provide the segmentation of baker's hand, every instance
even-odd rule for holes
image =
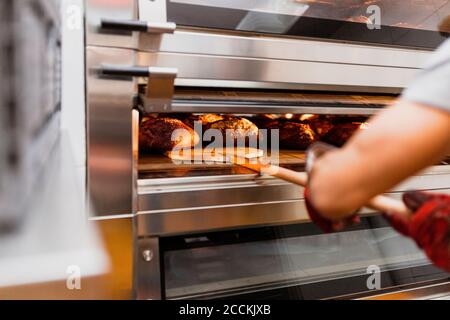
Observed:
[[[314,204],[312,203],[310,191],[308,185],[305,189],[304,197],[307,210],[311,220],[326,233],[341,231],[346,228],[360,223],[360,218],[356,213],[349,217],[343,220],[338,221],[334,221],[326,218],[317,210],[315,208]],[[316,161],[326,153],[337,149],[335,147],[322,143],[317,143],[308,149],[306,156],[306,168],[309,178],[309,180],[313,179],[314,173],[314,165]]]
[[[328,233],[340,231],[348,227],[356,225],[360,223],[360,217],[356,214],[344,220],[338,221],[333,221],[326,218],[314,208],[314,206],[311,201],[308,188],[305,188],[305,192],[304,195],[306,207],[311,221],[315,223],[323,232]]]
[[[449,272],[450,272],[450,195],[433,194],[422,192],[411,192],[404,194],[403,199],[408,208],[414,213],[410,218],[404,218],[400,217],[394,213],[388,213],[384,215],[394,228],[401,233],[414,239],[419,247],[423,249],[430,260],[437,266]]]

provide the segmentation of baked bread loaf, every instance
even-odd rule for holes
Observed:
[[[259,129],[254,123],[247,119],[238,117],[228,116],[224,116],[222,120],[211,123],[206,126],[205,130],[211,129],[215,129],[220,131],[223,135],[224,139],[224,143],[226,143],[226,136],[230,135],[235,142],[240,141],[245,141],[246,145],[250,141],[258,141],[250,139],[258,139],[259,135]]]
[[[194,128],[194,122],[199,122],[202,124],[204,131],[208,128],[210,124],[219,121],[224,120],[224,117],[220,115],[214,114],[206,114],[202,115],[192,115],[185,119],[184,122],[187,125],[192,128]]]
[[[316,134],[319,138],[321,138],[328,134],[328,132],[334,128],[334,125],[332,121],[329,117],[325,117],[318,116],[308,119],[306,123],[310,125],[311,129],[313,129]]]
[[[305,150],[312,144],[316,141],[316,136],[314,132],[308,124],[299,123],[290,121],[283,121],[273,120],[268,122],[264,125],[264,129],[270,130],[279,129],[279,142],[280,148],[292,149],[299,150]],[[271,133],[268,131],[268,137],[271,137]]]
[[[139,137],[139,145],[142,151],[168,151],[172,150],[176,147],[181,148],[186,148],[193,147],[199,143],[200,139],[193,129],[186,125],[181,120],[169,118],[148,118],[141,122]],[[179,133],[174,137],[174,133]]]
[[[349,141],[352,136],[361,129],[362,123],[344,123],[340,124],[335,124],[332,129],[328,131],[326,135],[321,138],[322,141],[333,145],[339,147],[341,147],[345,145],[347,141]]]
[[[280,146],[283,148],[294,149],[298,149],[305,150],[316,141],[316,137],[314,132],[309,125],[293,122],[285,122],[281,124],[280,131]]]

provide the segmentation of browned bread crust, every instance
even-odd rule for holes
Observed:
[[[205,114],[203,115],[192,115],[185,119],[184,122],[187,125],[192,128],[194,128],[194,122],[199,122],[203,125],[203,129],[207,129],[210,124],[219,121],[223,120],[224,118],[223,116],[215,114]]]
[[[336,146],[341,147],[347,143],[353,135],[361,129],[362,123],[345,123],[341,124],[336,124],[327,134],[323,136],[321,140],[325,142]]]
[[[316,117],[307,121],[307,122],[317,135],[320,139],[321,138],[328,134],[328,132],[334,128],[334,124],[333,124],[332,120],[327,117]]]
[[[316,135],[315,133],[308,124],[294,122],[292,121],[275,120],[265,121],[265,122],[262,128],[269,130],[279,129],[279,144],[280,148],[300,150],[305,150],[312,144],[316,141]],[[271,134],[269,131],[267,134],[271,144],[275,142],[271,140]]]
[[[205,129],[213,129],[218,130],[222,133],[224,138],[224,142],[226,142],[225,136],[230,135],[234,141],[245,141],[247,144],[250,139],[258,139],[259,133],[259,129],[254,123],[247,119],[237,117],[225,116],[222,120],[214,122],[209,124]]]
[[[139,135],[139,145],[141,150],[146,151],[169,151],[177,147],[183,148],[195,146],[199,142],[199,138],[192,128],[183,123],[181,120],[169,118],[149,118],[141,123]],[[183,129],[182,130],[180,135],[177,135],[175,141],[172,140],[172,136],[175,131]]]

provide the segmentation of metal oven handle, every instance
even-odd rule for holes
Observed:
[[[99,68],[99,75],[109,76],[146,77],[148,78],[145,96],[140,94],[140,99],[142,102],[142,107],[144,112],[149,113],[163,111],[167,111],[171,106],[175,89],[175,80],[178,74],[178,69],[174,68],[155,67],[127,66],[103,65]]]
[[[158,67],[152,67],[130,66],[106,65],[102,65],[99,69],[99,74],[107,76],[117,76],[140,77],[149,77],[154,76],[170,78],[176,78],[178,73],[178,69],[174,68]]]
[[[101,29],[113,30],[124,31],[134,31],[151,33],[156,34],[170,33],[170,34],[174,33],[177,27],[176,23],[168,22],[151,22],[135,20],[120,20],[102,19],[101,23],[100,25]]]

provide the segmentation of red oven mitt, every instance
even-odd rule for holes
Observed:
[[[450,272],[450,195],[433,194],[422,192],[409,192],[404,195],[403,199],[408,208],[414,213],[410,219],[403,218],[391,213],[384,215],[394,228],[402,234],[415,240],[418,246],[423,249],[430,260],[437,266],[449,272]]]

